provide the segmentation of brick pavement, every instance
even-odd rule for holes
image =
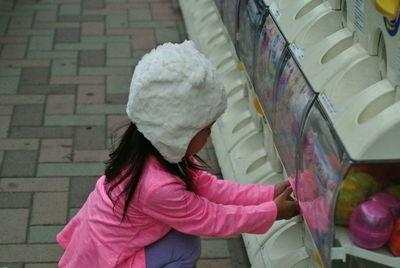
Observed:
[[[124,106],[127,100],[127,91],[134,66],[144,53],[155,46],[168,41],[178,42],[187,37],[177,3],[170,0],[0,0],[0,267],[17,268],[46,268],[57,267],[56,263],[63,251],[55,242],[55,235],[78,210],[93,187],[97,178],[103,171],[109,148],[112,131],[128,120],[124,114]],[[203,238],[203,253],[198,268],[249,267],[240,236],[227,239]],[[212,147],[209,143],[201,154],[218,172],[218,166]]]

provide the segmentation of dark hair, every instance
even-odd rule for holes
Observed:
[[[150,156],[154,156],[166,171],[178,177],[184,181],[189,191],[195,191],[195,187],[189,172],[189,170],[202,170],[206,169],[207,165],[204,161],[195,155],[200,164],[195,163],[185,156],[180,163],[173,164],[165,160],[155,147],[138,130],[135,124],[131,123],[122,136],[118,145],[109,156],[111,157],[106,163],[105,173],[106,179],[106,183],[110,185],[107,190],[108,195],[114,204],[114,209],[121,196],[125,196],[123,214],[121,220],[123,220],[136,189],[147,161]],[[111,194],[114,189],[125,180],[129,181],[114,201]]]

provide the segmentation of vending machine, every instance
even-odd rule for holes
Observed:
[[[295,1],[285,0],[259,1],[253,0],[231,1],[221,0],[222,20],[235,47],[234,51],[245,67],[235,66],[245,73],[238,81],[239,73],[218,64],[217,68],[228,91],[228,109],[213,128],[212,136],[223,175],[241,183],[270,184],[289,179],[301,209],[300,216],[287,220],[276,221],[267,233],[259,235],[243,234],[251,266],[255,268],[274,267],[282,268],[347,267],[400,267],[400,49],[399,16],[400,0],[303,0]],[[222,44],[213,43],[213,49],[207,49],[209,41],[198,37],[197,41],[211,59],[221,58]],[[218,10],[213,1],[203,0],[202,4]],[[196,0],[180,1],[186,7]]]

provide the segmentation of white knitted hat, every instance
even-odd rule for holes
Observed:
[[[223,84],[217,75],[216,70],[208,59],[196,49],[193,41],[185,41],[180,44],[167,43],[159,46],[144,56],[137,65],[132,78],[127,109],[128,116],[138,129],[152,144],[166,160],[172,163],[178,163],[185,155],[188,146],[193,137],[201,130],[216,120],[226,109],[226,97]]]

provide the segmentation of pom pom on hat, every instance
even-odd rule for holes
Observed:
[[[224,87],[217,74],[216,70],[208,59],[198,51],[192,41],[185,41],[179,44],[167,43],[159,46],[147,54],[140,60],[135,69],[130,86],[129,98],[126,111],[128,116],[138,129],[152,144],[166,160],[172,163],[179,163],[185,155],[188,146],[193,137],[201,130],[215,121],[226,109],[226,97]]]

